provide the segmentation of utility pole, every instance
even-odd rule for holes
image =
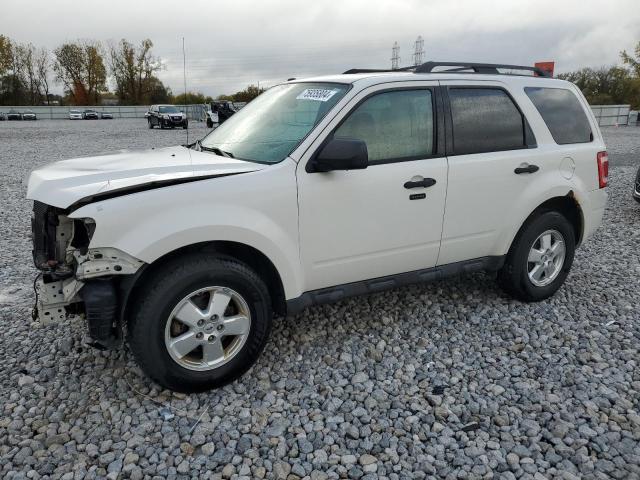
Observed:
[[[414,44],[414,55],[413,53],[414,61],[415,66],[421,65],[424,61],[424,41],[422,36],[418,36]]]
[[[393,43],[392,52],[392,56],[391,60],[392,64],[391,69],[396,71],[399,67],[400,59],[399,52],[400,48],[397,41]]]

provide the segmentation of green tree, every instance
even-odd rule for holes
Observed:
[[[255,85],[250,85],[245,89],[233,95],[233,102],[249,102],[255,98],[259,95],[264,92],[264,90]]]
[[[572,82],[578,86],[586,97],[588,102],[593,105],[620,104],[630,104],[636,108],[640,103],[638,78],[634,77],[628,70],[617,66],[611,67],[602,67],[598,69],[586,68],[573,72],[558,75],[558,78],[564,79]]]
[[[185,93],[179,94],[173,97],[173,103],[179,105],[203,104],[207,103],[207,97],[199,92],[189,92]]]
[[[633,55],[628,54],[626,50],[619,53],[624,64],[628,66],[631,70],[636,78],[640,78],[640,40],[635,47]]]

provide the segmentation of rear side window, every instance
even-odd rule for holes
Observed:
[[[558,144],[587,143],[593,140],[591,127],[582,105],[574,93],[567,89],[553,88],[526,87],[525,91],[528,96],[543,118],[554,140]]]
[[[528,126],[523,116],[510,97],[504,90],[496,88],[459,88],[455,87],[448,90],[451,109],[453,132],[453,150],[456,155],[502,151],[527,148]]]

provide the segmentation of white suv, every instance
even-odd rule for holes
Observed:
[[[529,72],[533,68],[499,65],[430,62],[406,71],[350,71],[341,75],[289,81],[268,90],[203,139],[191,145],[62,161],[32,172],[27,197],[34,200],[33,234],[34,260],[38,269],[36,315],[45,322],[61,322],[70,314],[85,315],[91,336],[102,345],[117,345],[125,334],[141,367],[158,383],[173,390],[197,391],[220,386],[242,375],[256,360],[267,339],[274,316],[300,311],[306,306],[481,269],[496,272],[500,287],[519,300],[536,301],[549,297],[562,285],[571,267],[576,247],[599,227],[605,206],[608,163],[603,139],[585,99],[573,84]]]

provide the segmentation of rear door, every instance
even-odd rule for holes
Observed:
[[[447,128],[447,150],[449,162],[449,180],[439,265],[502,254],[500,237],[504,236],[505,226],[509,226],[512,209],[517,208],[519,198],[530,183],[540,180],[540,170],[518,173],[521,168],[542,169],[534,136],[523,113],[511,94],[501,82],[470,81],[443,81]],[[528,214],[523,212],[518,221],[524,220]]]
[[[399,82],[371,87],[355,95],[351,101],[332,121],[301,158],[297,170],[299,196],[300,244],[306,291],[436,266],[438,256],[447,184],[447,163],[444,154],[444,139],[438,112],[442,112],[436,82]],[[361,139],[367,144],[370,165],[366,169],[323,173],[306,171],[305,164],[330,136]]]

